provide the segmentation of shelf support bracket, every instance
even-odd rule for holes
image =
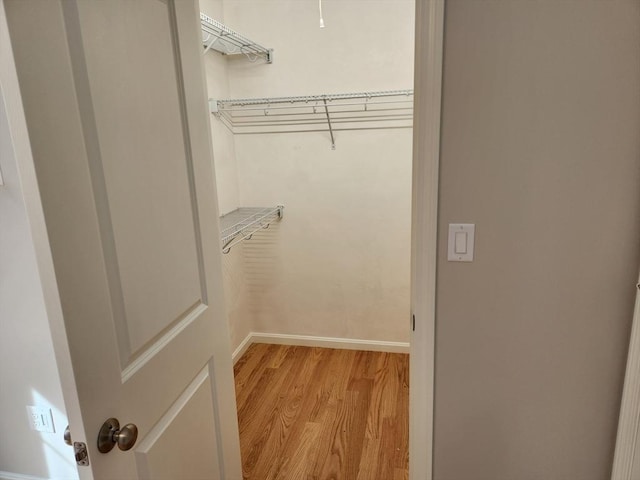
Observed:
[[[334,135],[333,133],[331,121],[328,109],[327,102],[326,98],[323,99],[328,125],[328,126],[331,138],[331,149],[334,150],[336,149],[335,144]]]
[[[210,33],[207,34],[208,36],[206,40],[205,39],[206,47],[202,53],[202,55],[205,55],[213,46],[220,38],[220,37]],[[211,40],[211,37],[213,37],[213,40]]]

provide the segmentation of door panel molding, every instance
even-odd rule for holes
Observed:
[[[209,478],[214,471],[218,478],[223,478],[223,470],[216,471],[215,466],[220,464],[220,459],[213,456],[219,456],[218,439],[214,431],[203,432],[199,437],[210,444],[197,445],[204,450],[200,454],[194,451],[180,456],[186,461],[178,472],[167,471],[157,464],[162,462],[163,457],[174,453],[176,449],[180,449],[180,440],[196,433],[193,429],[212,423],[218,424],[213,411],[206,407],[211,404],[212,381],[209,362],[197,375],[156,424],[148,433],[145,438],[135,449],[136,462],[140,478]],[[211,422],[200,421],[203,416],[211,417]]]
[[[197,319],[209,307],[199,301],[195,306],[188,310],[182,319],[168,331],[147,348],[126,367],[122,372],[122,383],[125,383],[131,378],[151,360],[167,346]]]
[[[71,54],[71,68],[75,83],[75,90],[80,108],[78,113],[80,117],[92,186],[95,206],[99,222],[99,226],[105,259],[105,267],[111,298],[112,313],[117,325],[125,325],[125,315],[124,300],[118,264],[113,228],[99,143],[95,115],[92,104],[87,67],[84,57],[84,48],[77,3],[72,2],[62,2],[61,8],[66,28],[67,43]],[[122,353],[131,351],[128,329],[117,327],[116,332],[120,349],[120,363],[125,366],[127,359]]]
[[[147,283],[137,275],[132,278],[123,277],[119,260],[123,248],[127,249],[126,238],[130,236],[131,228],[126,229],[124,237],[115,230],[118,222],[114,215],[128,215],[122,207],[114,209],[112,202],[117,199],[118,192],[110,192],[107,185],[108,165],[104,164],[105,159],[100,146],[99,120],[91,90],[92,84],[91,66],[85,61],[84,46],[87,40],[82,36],[81,15],[78,4],[71,2],[63,2],[62,6],[64,14],[74,77],[92,184],[104,253],[104,260],[111,299],[112,313],[115,320],[121,365],[124,369],[123,380],[127,379],[144,364],[139,358],[149,359],[148,345],[157,346],[165,343],[170,337],[166,332],[176,333],[185,327],[185,311],[192,310],[193,300],[197,299],[195,292],[190,300],[188,290],[176,292],[173,308],[165,310],[168,315],[148,314],[152,322],[131,322],[131,316],[144,318],[146,309],[138,287]],[[186,162],[176,182],[186,181],[185,187],[187,191],[175,189],[175,193],[189,199],[192,219],[188,230],[194,230],[182,240],[193,243],[193,268],[199,273],[199,301],[207,304],[207,291],[194,177],[194,170],[186,108],[186,95],[182,79],[180,49],[173,2],[159,2],[167,13],[166,21],[169,26],[167,43],[171,45],[172,70],[175,76],[179,113],[179,133]],[[134,288],[132,296],[126,295],[129,288]],[[137,299],[133,305],[126,300]],[[171,257],[171,252],[167,250],[167,258]],[[180,307],[179,303],[185,303],[184,307]]]
[[[202,234],[200,220],[200,215],[196,192],[196,179],[192,147],[190,140],[193,136],[190,130],[186,93],[185,81],[182,66],[183,59],[182,58],[178,22],[178,15],[173,2],[170,10],[170,19],[174,52],[174,62],[179,90],[180,109],[181,113],[185,151],[185,156],[188,160],[187,165],[187,169],[189,185],[189,190],[191,198],[193,222],[196,236],[196,247],[201,284],[201,299],[204,304],[208,304],[206,277],[206,273],[204,269],[204,255],[202,241]]]

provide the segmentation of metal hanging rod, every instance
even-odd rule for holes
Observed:
[[[235,134],[297,133],[304,132],[327,132],[331,140],[331,148],[335,150],[335,132],[341,131],[390,128],[411,128],[413,124],[413,90],[385,91],[285,97],[221,100],[210,99],[211,111]],[[327,128],[318,128],[321,124]]]
[[[280,220],[283,216],[284,206],[279,205],[275,207],[241,207],[221,217],[220,218],[222,250],[223,254],[228,254],[231,248],[246,239],[251,239],[254,233],[262,229],[268,228],[273,221]]]
[[[243,54],[252,62],[256,61],[260,58],[264,59],[267,63],[272,63],[273,59],[273,49],[269,49],[258,44],[203,13],[200,13],[201,28],[203,35],[204,54],[211,49],[227,55]]]

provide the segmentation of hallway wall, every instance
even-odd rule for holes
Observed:
[[[446,3],[445,27],[436,337],[434,480],[569,480],[601,480],[610,477],[640,256],[640,2],[627,0],[566,2],[455,0]],[[471,263],[446,262],[447,223],[476,223],[475,260]]]

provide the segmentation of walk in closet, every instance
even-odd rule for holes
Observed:
[[[232,345],[238,357],[252,341],[371,349],[408,352],[409,328],[409,299],[413,74],[414,2],[406,0],[325,0],[320,8],[318,0],[201,0],[201,25],[221,223],[224,283]]]

